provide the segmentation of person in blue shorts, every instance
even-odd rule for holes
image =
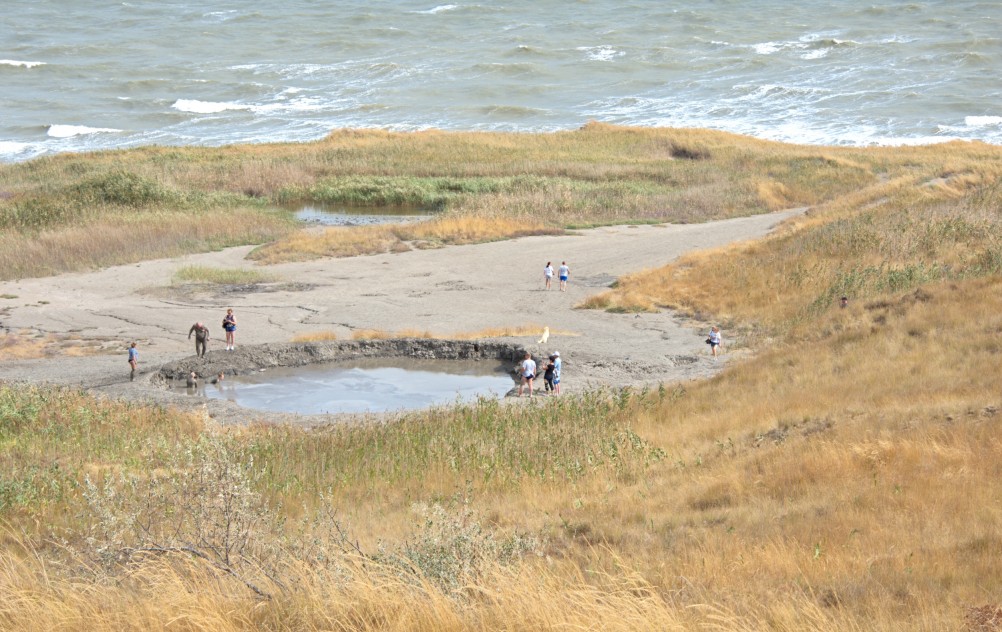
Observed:
[[[234,334],[236,327],[236,321],[232,309],[228,309],[226,314],[223,319],[222,324],[225,332],[226,344],[226,350],[231,351],[235,349]]]
[[[569,277],[569,268],[566,263],[566,261],[562,261],[561,266],[558,268],[559,286],[560,291],[565,291]]]

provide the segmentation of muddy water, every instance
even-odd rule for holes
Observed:
[[[325,226],[358,226],[417,221],[429,218],[433,214],[429,210],[411,206],[373,207],[355,207],[343,205],[328,205],[320,203],[311,203],[301,206],[291,207],[299,221],[310,224]]]
[[[432,405],[472,400],[479,396],[502,396],[514,386],[514,381],[506,371],[508,367],[497,362],[485,362],[383,358],[357,361],[350,364],[320,364],[300,367],[271,369],[251,375],[230,377],[217,384],[207,384],[189,392],[215,399],[227,399],[243,407],[259,410],[305,414],[381,412],[424,408]]]

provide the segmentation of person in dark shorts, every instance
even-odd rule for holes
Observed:
[[[526,352],[523,361],[520,365],[520,384],[518,390],[518,396],[521,397],[524,387],[528,384],[528,393],[531,398],[533,387],[533,381],[536,376],[536,363],[532,358],[531,353]]]
[[[554,361],[556,356],[551,355],[544,371],[544,386],[546,394],[551,394],[554,390],[554,379],[555,365]]]
[[[231,351],[235,349],[234,334],[236,327],[236,321],[232,309],[228,309],[226,314],[223,319],[222,325],[225,332],[226,350]]]
[[[207,351],[207,346],[209,339],[209,329],[201,322],[196,322],[189,331],[188,339],[190,340],[193,333],[195,334],[195,344],[196,356],[203,357]]]
[[[138,358],[139,356],[136,342],[132,342],[128,350],[128,361],[131,369],[130,376],[130,381],[133,381],[138,365]]]

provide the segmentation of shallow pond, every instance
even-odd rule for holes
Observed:
[[[501,397],[515,385],[504,364],[497,362],[486,362],[381,358],[364,360],[349,364],[324,364],[272,369],[249,375],[227,376],[222,382],[200,386],[197,393],[210,398],[230,400],[243,407],[260,410],[306,414],[380,412],[426,408],[432,405],[474,400],[478,397]]]
[[[429,218],[433,213],[427,210],[412,206],[358,207],[342,205],[328,205],[320,203],[309,203],[290,207],[299,221],[310,224],[326,226],[358,226],[417,221]]]

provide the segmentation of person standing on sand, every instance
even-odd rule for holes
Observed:
[[[706,340],[707,344],[709,344],[711,348],[711,352],[714,358],[716,358],[718,354],[718,347],[720,347],[722,340],[719,327],[717,326],[713,326],[710,331]]]
[[[554,351],[553,355],[554,361],[553,383],[554,393],[559,395],[561,391],[560,387],[562,366],[562,362],[559,351]]]
[[[566,261],[562,261],[562,263],[558,270],[559,281],[560,291],[565,291],[569,277],[569,268],[566,263]]]
[[[524,361],[520,364],[521,379],[518,391],[518,397],[522,397],[523,388],[528,384],[528,393],[531,398],[533,387],[533,380],[535,379],[536,367],[536,363],[533,361],[530,353],[526,352]]]
[[[138,366],[138,358],[139,356],[136,342],[132,342],[128,350],[128,361],[131,369],[130,376],[130,381],[134,381],[134,377]]]
[[[232,309],[227,309],[227,312],[223,319],[222,324],[225,332],[226,350],[231,351],[235,349],[234,334],[236,327],[236,321]]]
[[[207,351],[207,346],[209,339],[209,329],[201,322],[196,322],[189,331],[188,339],[190,340],[193,332],[195,335],[195,348],[197,357],[203,357]]]
[[[551,285],[552,279],[554,275],[554,270],[552,266],[551,262],[548,261],[544,269],[545,290],[551,289]]]

